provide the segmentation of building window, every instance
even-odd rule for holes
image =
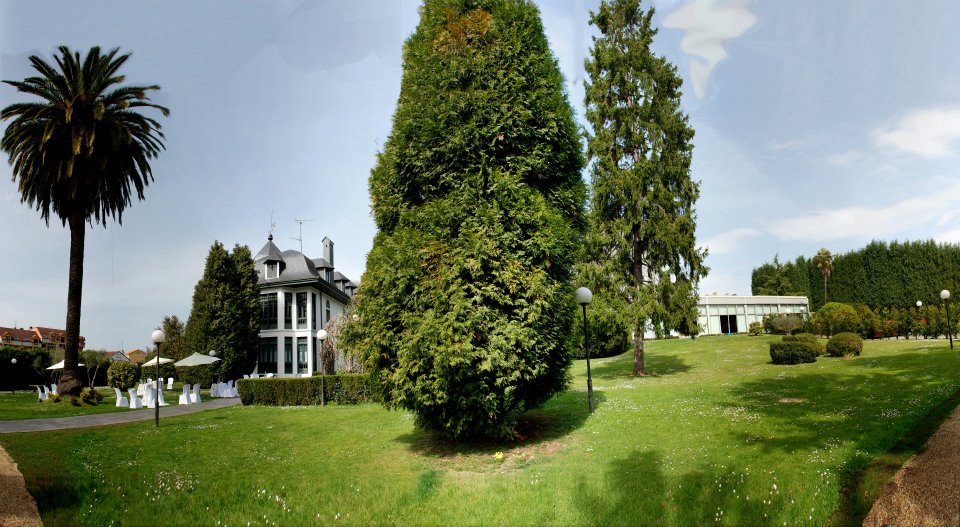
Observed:
[[[307,373],[307,337],[297,337],[297,358],[298,362],[297,367],[297,373],[302,374]]]
[[[329,323],[331,319],[331,309],[329,300],[330,299],[326,300],[325,309],[325,316],[327,323]]]
[[[277,373],[277,339],[274,337],[260,338],[258,373]]]
[[[274,292],[269,294],[260,294],[260,306],[261,310],[260,323],[261,330],[277,329],[277,296]]]
[[[325,280],[329,283],[333,283],[333,274],[332,270],[328,269],[326,270],[325,271]]]
[[[311,317],[312,318],[311,322],[311,326],[309,329],[313,330],[317,328],[316,319],[317,310],[316,305],[316,293],[311,293],[312,304]]]
[[[285,337],[285,362],[284,373],[293,373],[293,337]]]
[[[292,329],[293,298],[293,295],[290,293],[285,293],[285,320],[284,329]]]
[[[271,278],[279,278],[279,262],[266,262],[266,278],[270,279]]]
[[[297,327],[301,329],[305,328],[307,321],[307,292],[299,292],[297,295]]]

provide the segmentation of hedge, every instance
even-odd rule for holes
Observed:
[[[782,341],[770,343],[770,354],[773,364],[790,364],[811,363],[816,361],[816,357],[820,354],[820,347],[818,343],[813,343],[805,341]]]
[[[321,405],[321,388],[325,386],[325,398],[327,403],[352,404],[372,401],[372,395],[367,374],[338,374],[322,376],[318,374],[308,378],[276,378],[242,379],[237,382],[237,388],[242,404],[249,405],[298,406]]]

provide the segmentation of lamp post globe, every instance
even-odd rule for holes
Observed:
[[[950,349],[953,350],[952,330],[952,326],[950,314],[949,303],[950,294],[949,290],[944,289],[940,293],[940,297],[944,302],[946,312],[947,324],[947,330],[948,336],[950,343]]]
[[[918,300],[916,303],[916,305],[918,308],[922,307],[922,301]]]
[[[588,322],[586,312],[586,306],[592,302],[592,292],[587,287],[581,287],[576,290],[575,297],[577,303],[582,306],[583,319],[584,347],[587,367],[588,381],[588,402],[589,412],[592,413],[594,408],[593,401],[592,379],[590,363],[589,334]]]
[[[160,379],[160,357],[161,345],[165,340],[165,334],[160,328],[152,332],[151,339],[156,346],[156,381],[154,402],[155,412],[155,427],[159,428],[159,408],[160,388],[161,384]]]
[[[325,367],[323,357],[323,345],[328,336],[326,331],[322,329],[317,331],[317,338],[320,342],[320,349],[317,355],[320,361],[321,379],[321,406],[325,406]]]

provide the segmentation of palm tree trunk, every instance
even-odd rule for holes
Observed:
[[[827,277],[825,273],[823,276],[824,300],[824,306],[827,302]]]
[[[82,387],[78,363],[83,273],[83,268],[85,237],[85,219],[81,207],[75,207],[69,218],[69,224],[71,236],[70,257],[66,322],[66,327],[63,375],[57,391],[61,394],[78,395]]]

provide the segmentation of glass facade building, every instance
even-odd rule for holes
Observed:
[[[746,296],[724,295],[705,295],[700,297],[698,305],[698,321],[702,335],[709,335],[747,333],[750,323],[758,321],[762,322],[764,316],[776,313],[809,315],[809,302],[806,296]]]

